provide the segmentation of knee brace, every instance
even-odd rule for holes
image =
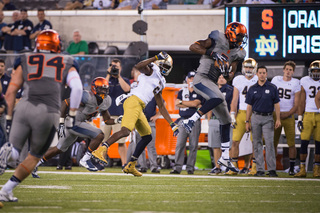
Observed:
[[[315,154],[320,155],[320,141],[315,141]]]
[[[305,140],[301,140],[301,143],[300,154],[307,154],[307,150],[309,143],[309,141]]]

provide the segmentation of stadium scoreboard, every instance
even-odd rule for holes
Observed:
[[[320,4],[284,4],[286,5],[279,4],[265,5],[267,4],[255,5],[231,5],[227,4],[225,8],[225,25],[231,22],[236,21],[243,23],[247,27],[248,33],[248,44],[245,48],[248,54],[247,56],[258,60],[270,61],[273,60],[283,60],[306,61],[320,59]]]

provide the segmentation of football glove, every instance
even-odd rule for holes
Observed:
[[[298,117],[298,121],[297,126],[299,131],[302,132],[303,128],[304,130],[303,126],[302,115],[299,115]]]
[[[124,115],[120,115],[120,116],[114,119],[114,123],[117,124],[121,124],[123,116]]]
[[[11,128],[12,122],[12,116],[8,116],[7,114],[6,119],[6,132],[8,136],[9,136]]]
[[[165,52],[161,52],[159,53],[155,56],[157,60],[162,60],[167,58],[168,56],[169,55]]]
[[[230,117],[231,115],[231,128],[235,129],[237,124],[236,122],[235,113],[236,112],[231,112]]]
[[[58,135],[58,139],[59,139],[66,136],[65,133],[64,118],[60,118],[60,121],[59,126],[57,131]]]
[[[170,124],[170,128],[171,127],[173,132],[173,136],[176,137],[179,133],[179,127],[175,122],[171,122]]]

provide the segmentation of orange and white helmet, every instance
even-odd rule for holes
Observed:
[[[96,97],[99,97],[103,99],[108,95],[109,88],[109,84],[107,80],[108,79],[106,79],[102,77],[98,77],[94,79],[91,84],[91,90]]]
[[[232,22],[228,24],[225,31],[225,35],[228,40],[230,45],[231,45],[231,48],[235,48],[242,47],[242,48],[246,45],[248,36],[247,35],[247,31],[246,27],[242,24],[238,22]]]
[[[36,45],[36,49],[40,51],[42,50],[49,51],[56,53],[59,53],[61,50],[61,42],[59,34],[56,31],[49,29],[48,30],[44,30],[40,32],[35,41]]]

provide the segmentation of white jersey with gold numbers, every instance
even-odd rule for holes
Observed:
[[[239,93],[239,110],[246,110],[247,106],[246,102],[245,104],[246,95],[250,87],[256,83],[257,83],[258,79],[257,75],[253,75],[255,76],[249,80],[243,75],[238,75],[240,76],[236,76],[233,81],[233,86],[238,89]]]
[[[300,91],[301,91],[300,81],[297,79],[293,78],[289,81],[285,81],[283,80],[283,76],[276,76],[272,79],[271,83],[275,84],[277,87],[280,100],[280,111],[282,112],[286,112],[290,111],[294,104],[295,94]]]

